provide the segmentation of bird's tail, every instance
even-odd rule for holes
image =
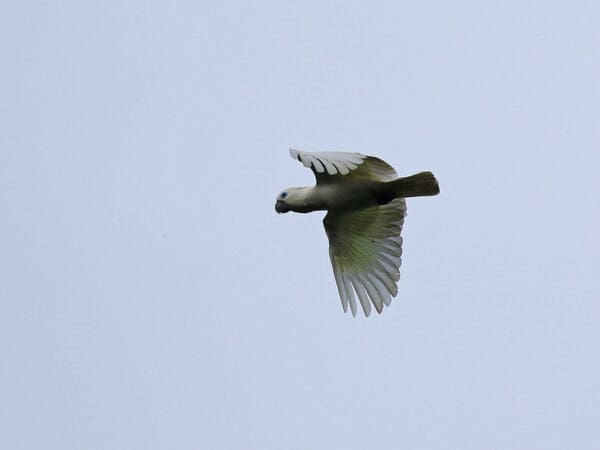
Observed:
[[[429,196],[437,195],[440,191],[438,183],[432,172],[426,171],[410,176],[398,178],[395,180],[385,183],[386,187],[391,188],[390,190],[394,192],[394,197],[406,197]]]

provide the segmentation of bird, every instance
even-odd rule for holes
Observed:
[[[400,178],[394,168],[380,158],[359,153],[331,151],[315,152],[302,151],[291,148],[290,156],[312,170],[316,179],[316,185],[308,187],[289,187],[277,195],[275,207],[276,213],[327,211],[323,223],[329,243],[329,255],[343,311],[347,313],[349,307],[353,317],[357,314],[357,297],[365,316],[370,316],[372,304],[379,314],[389,305],[398,292],[403,239],[401,234],[406,213],[405,197],[433,196],[440,193],[439,184],[432,172],[426,171]]]

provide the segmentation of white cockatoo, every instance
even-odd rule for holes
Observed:
[[[369,316],[372,303],[379,314],[396,296],[402,250],[402,240],[401,233],[406,211],[405,197],[428,196],[439,194],[438,182],[431,172],[421,172],[411,176],[399,178],[394,169],[381,159],[357,153],[339,152],[308,152],[290,149],[290,155],[312,169],[316,177],[316,187],[291,187],[278,194],[275,207],[277,214],[291,211],[303,213],[321,210],[328,211],[323,222],[329,241],[329,252],[335,278],[344,311],[349,307],[354,317],[357,311],[356,296],[360,302],[365,315]]]

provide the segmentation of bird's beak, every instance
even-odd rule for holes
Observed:
[[[279,213],[284,213],[290,211],[290,209],[288,205],[282,200],[277,200],[275,207],[276,212]]]

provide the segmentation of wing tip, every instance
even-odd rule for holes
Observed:
[[[305,166],[312,169],[317,174],[322,174],[326,173],[331,176],[338,175],[347,175],[365,162],[369,157],[357,152],[310,152],[300,150],[290,147],[289,152],[291,157],[301,162]]]

